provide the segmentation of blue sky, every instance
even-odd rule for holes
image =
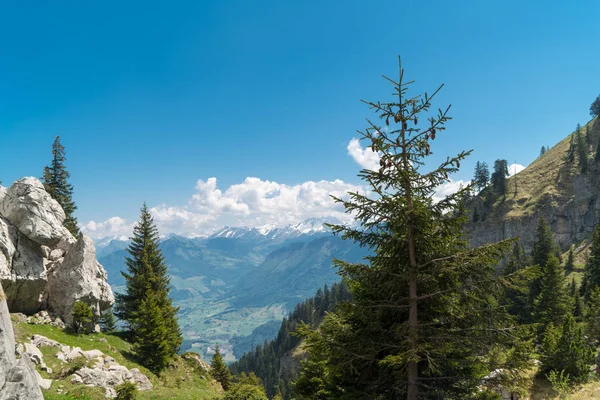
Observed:
[[[483,1],[461,2],[435,1],[255,1],[38,2],[34,7],[24,2],[4,2],[0,7],[0,141],[1,145],[0,178],[6,184],[26,175],[39,176],[49,160],[52,139],[59,134],[65,147],[81,225],[119,217],[109,232],[96,227],[96,235],[125,230],[137,216],[141,202],[148,201],[165,231],[203,231],[221,224],[282,223],[329,213],[321,195],[354,187],[359,166],[348,153],[347,146],[370,114],[359,99],[386,100],[392,91],[380,74],[397,75],[396,55],[401,54],[408,77],[416,80],[414,91],[433,91],[442,81],[446,85],[435,106],[453,105],[447,133],[436,141],[434,151],[441,156],[472,148],[476,151],[454,180],[470,179],[475,161],[503,158],[526,166],[537,156],[542,145],[553,145],[587,119],[590,102],[600,93],[600,57],[597,27],[600,3],[593,1]]]

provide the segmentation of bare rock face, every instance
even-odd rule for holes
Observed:
[[[29,400],[43,400],[43,396],[38,381],[38,377],[32,364],[26,356],[17,360],[15,354],[15,347],[14,334],[4,293],[0,284],[0,400],[28,399]]]
[[[107,274],[103,267],[97,262],[94,243],[89,237],[81,233],[77,241],[63,257],[52,263],[48,271],[47,282],[48,302],[49,308],[59,315],[63,316],[65,323],[70,324],[72,320],[71,312],[76,301],[83,301],[92,307],[97,314],[102,310],[109,308],[114,301],[114,297],[111,289],[107,282]]]
[[[16,182],[8,188],[0,204],[0,213],[21,233],[39,245],[45,245],[51,248],[65,248],[74,241],[68,230],[62,225],[65,219],[65,214],[58,202],[45,191],[42,183],[33,177],[26,177]]]
[[[92,307],[97,316],[101,311],[110,307],[114,301],[114,296],[107,282],[106,270],[96,261],[94,244],[90,238],[82,234],[76,240],[63,225],[65,214],[61,207],[44,189],[43,184],[33,177],[26,177],[16,182],[8,188],[0,188],[0,281],[5,289],[9,310],[14,313],[19,312],[31,315],[41,310],[47,309],[59,315],[64,322],[68,323],[72,321],[72,310],[76,301],[83,301]]]

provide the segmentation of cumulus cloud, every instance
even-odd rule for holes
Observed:
[[[218,186],[216,178],[212,177],[205,180],[201,179],[196,182],[195,189],[186,206],[175,207],[162,204],[151,208],[150,210],[161,233],[198,234],[207,234],[226,225],[235,226],[258,226],[266,224],[281,226],[298,223],[310,218],[335,217],[346,222],[349,218],[342,205],[336,203],[331,199],[331,195],[341,198],[347,198],[349,192],[367,193],[361,186],[350,184],[340,180],[326,181],[309,181],[294,185],[283,184],[254,177],[248,177],[241,183],[232,185],[222,191]],[[133,225],[118,217],[114,217],[106,221],[99,223],[92,221],[85,225],[84,230],[92,237],[99,237],[117,235],[130,235]]]
[[[447,196],[456,192],[470,183],[463,180],[459,180],[455,181],[451,180],[437,187],[433,196],[433,200],[436,202],[439,202]]]
[[[514,163],[508,166],[509,176],[512,176],[520,172],[526,168],[525,166],[518,164]]]
[[[378,153],[373,151],[370,147],[363,148],[361,145],[359,139],[353,138],[347,146],[347,150],[349,155],[354,159],[354,161],[364,169],[377,170],[379,166],[380,157]]]
[[[89,235],[93,237],[120,236],[124,235],[129,236],[133,229],[133,223],[127,223],[126,220],[116,216],[109,219],[103,222],[99,222],[91,221],[83,226],[83,230]]]

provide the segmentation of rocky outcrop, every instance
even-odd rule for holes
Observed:
[[[37,374],[33,366],[27,357],[22,357],[18,360],[16,359],[14,334],[7,305],[1,285],[0,286],[0,400],[28,399],[29,400],[43,400],[43,396],[38,381],[39,374]]]
[[[94,242],[82,233],[76,240],[63,225],[65,214],[61,207],[44,189],[43,185],[36,178],[28,177],[16,182],[8,188],[0,188],[0,282],[4,285],[9,309],[13,312],[21,312],[29,315],[46,309],[59,315],[66,324],[72,321],[72,310],[76,301],[83,301],[92,307],[97,316],[114,302],[114,296],[107,282],[106,270],[96,261]]]
[[[588,169],[584,173],[576,158],[573,162],[567,161],[571,138],[567,137],[522,171],[507,181],[508,190],[506,196],[500,198],[492,205],[486,205],[485,194],[475,197],[469,206],[470,220],[466,226],[469,242],[474,246],[497,242],[506,239],[519,237],[521,243],[527,252],[531,251],[535,241],[537,224],[541,218],[545,219],[561,249],[565,252],[572,244],[585,245],[600,217],[600,162],[590,156]],[[600,120],[596,119],[587,124],[591,143],[590,150],[595,150],[600,139]],[[473,212],[476,208],[479,219],[474,222]]]
[[[70,347],[40,335],[33,335],[30,343],[24,345],[24,352],[33,362],[44,366],[44,361],[38,348],[46,346],[51,347],[56,347],[61,350],[55,356],[65,364],[71,363],[78,359],[82,359],[86,360],[86,366],[73,373],[70,377],[71,383],[100,387],[104,389],[107,397],[115,397],[115,387],[126,381],[133,382],[140,391],[151,390],[153,386],[149,379],[136,368],[129,369],[117,362],[114,358],[104,354],[102,351],[95,349],[85,351],[78,347]]]

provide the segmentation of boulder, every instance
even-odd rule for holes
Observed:
[[[43,400],[43,396],[39,385],[35,370],[28,357],[21,357],[18,361],[16,360],[14,334],[4,292],[0,284],[0,400],[28,399],[29,400]]]
[[[58,342],[41,335],[35,334],[34,334],[31,339],[31,343],[38,347],[46,346],[51,347],[61,347],[61,344]]]
[[[40,388],[40,384],[46,384],[41,378],[38,380],[39,373],[37,374],[32,364],[26,357],[22,357],[15,366],[11,368],[6,377],[4,385],[0,390],[0,400],[12,400],[16,399],[39,400],[43,400],[43,395]]]
[[[2,388],[5,382],[7,374],[16,362],[14,333],[4,293],[0,284],[0,388]]]
[[[63,225],[65,214],[58,202],[51,197],[44,189],[43,183],[32,177],[26,177],[15,182],[8,188],[0,203],[0,214],[9,221],[20,232],[39,245],[43,245],[53,248],[67,249],[75,240],[70,233]]]
[[[100,311],[109,308],[114,302],[114,296],[110,287],[107,282],[107,274],[102,266],[96,259],[95,247],[92,239],[81,232],[77,241],[66,254],[62,260],[57,261],[56,267],[49,271],[47,279],[48,305],[51,310],[63,317],[64,322],[69,325],[72,321],[72,311],[76,301],[82,301],[90,305],[96,316],[100,316]]]
[[[41,352],[34,344],[30,343],[26,343],[24,344],[25,348],[25,353],[29,358],[32,363],[37,364],[42,364],[43,362],[43,356]]]
[[[73,306],[77,300],[84,301],[93,308],[95,315],[99,316],[101,311],[110,307],[114,302],[114,296],[107,282],[106,271],[96,260],[94,243],[90,238],[82,234],[76,239],[71,234],[63,225],[65,214],[61,207],[44,189],[43,184],[33,177],[27,177],[16,182],[7,189],[2,187],[0,202],[0,281],[4,287],[10,312],[20,312],[30,315],[45,309],[54,310],[61,318],[54,323],[61,327],[65,323],[71,323]],[[34,319],[32,323],[47,323],[50,318]]]
[[[104,388],[107,395],[111,394],[115,387],[126,381],[135,383],[139,391],[152,390],[152,385],[148,378],[144,375],[136,368],[129,370],[124,366],[116,364],[106,368],[91,368],[85,367],[74,373],[71,377],[71,383],[84,384],[90,386],[96,386]]]

